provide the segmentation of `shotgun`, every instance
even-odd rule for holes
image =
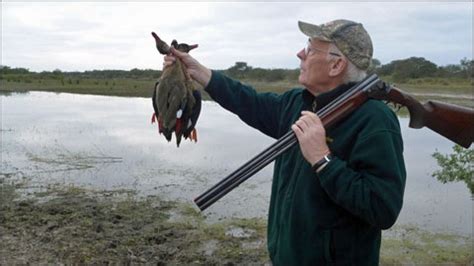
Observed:
[[[425,126],[443,136],[464,147],[468,148],[474,140],[474,111],[471,109],[435,101],[429,101],[423,104],[407,93],[380,80],[374,73],[358,83],[317,112],[326,130],[333,126],[339,121],[351,113],[370,98],[383,100],[407,107],[410,115],[409,127],[414,128],[421,128]],[[278,156],[286,151],[298,142],[294,133],[290,130],[273,144],[247,162],[209,189],[193,200],[202,212],[214,203],[274,160]]]

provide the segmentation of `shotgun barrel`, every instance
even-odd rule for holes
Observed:
[[[209,189],[197,197],[194,201],[201,211],[207,208],[267,165],[271,163],[278,156],[293,146],[297,141],[293,131],[289,131],[273,144],[233,172]],[[381,82],[377,75],[373,74],[352,87],[316,113],[321,119],[325,127],[329,127],[347,115],[367,100],[367,91],[377,89],[383,89]],[[378,83],[380,86],[373,86]]]

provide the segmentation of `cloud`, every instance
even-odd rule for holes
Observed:
[[[297,68],[300,63],[295,54],[305,45],[306,37],[297,29],[297,21],[301,20],[317,24],[339,18],[345,18],[362,22],[371,35],[374,45],[374,56],[384,63],[412,56],[422,56],[440,65],[456,63],[463,57],[472,58],[472,3],[393,3],[389,2],[335,3],[309,2],[296,3],[204,2],[155,3],[151,2],[129,3],[94,3],[86,2],[64,3],[7,3],[2,3],[2,45],[3,53],[2,64],[17,67],[24,67],[37,71],[59,69],[65,70],[118,69],[146,68],[161,69],[162,57],[156,50],[150,32],[155,31],[169,43],[173,38],[181,42],[198,43],[200,48],[192,51],[192,55],[213,69],[229,68],[237,61],[244,61],[255,67],[278,68]]]

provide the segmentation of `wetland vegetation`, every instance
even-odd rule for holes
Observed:
[[[153,86],[160,76],[162,71],[149,69],[113,70],[97,70],[78,72],[64,72],[58,69],[53,71],[34,72],[24,68],[13,68],[6,66],[0,66],[0,90],[7,91],[40,91],[63,92],[83,94],[104,95],[130,97],[151,97]],[[377,59],[373,59],[369,72],[378,74],[384,80],[412,94],[420,100],[435,99],[470,107],[474,107],[473,100],[473,60],[461,59],[459,64],[439,66],[423,58],[414,57],[401,60],[395,60],[383,66]],[[290,88],[299,87],[298,81],[299,69],[271,69],[255,68],[244,62],[236,62],[233,66],[221,71],[229,76],[251,85],[258,91],[280,93]],[[204,99],[209,99],[209,95],[203,94]]]

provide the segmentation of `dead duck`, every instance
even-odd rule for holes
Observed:
[[[197,133],[195,128],[201,109],[201,96],[200,91],[196,89],[190,78],[189,78],[183,65],[178,58],[173,65],[166,67],[163,71],[159,81],[155,85],[152,98],[154,113],[152,117],[152,123],[158,120],[158,132],[163,134],[168,141],[171,141],[173,132],[175,132],[177,146],[179,147],[182,137],[197,142]],[[162,54],[170,54],[170,47],[156,35],[153,31],[152,36],[154,37],[158,51]],[[188,53],[191,50],[197,47],[197,45],[190,45],[173,40],[171,44],[177,50]]]

